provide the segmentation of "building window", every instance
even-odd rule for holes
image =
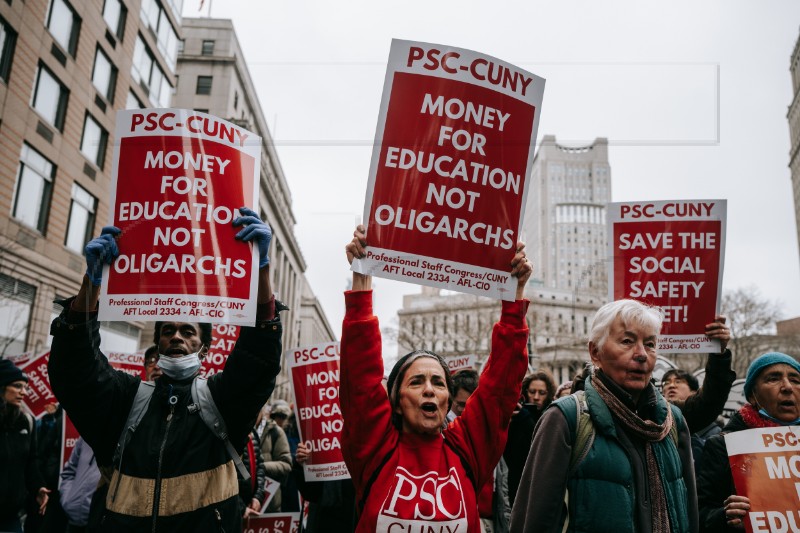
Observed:
[[[81,21],[76,12],[66,0],[52,0],[50,11],[47,24],[48,29],[57,43],[74,58],[76,54],[77,44]]]
[[[92,83],[98,91],[109,103],[113,103],[115,89],[117,76],[117,70],[100,47],[97,47],[92,78]]]
[[[17,33],[0,17],[0,79],[7,82],[10,71],[15,48]]]
[[[124,30],[127,14],[127,9],[123,3],[119,0],[106,0],[103,10],[103,17],[111,31],[122,41],[124,34]]]
[[[157,0],[143,0],[141,6],[141,19],[150,29],[156,37],[159,50],[161,51],[168,64],[170,69],[174,70],[177,58],[178,48],[178,39],[177,34],[172,25],[166,12]]]
[[[212,82],[213,78],[210,76],[197,76],[196,94],[201,95],[211,95]]]
[[[108,133],[96,122],[92,116],[87,113],[85,119],[81,144],[81,153],[88,159],[102,169],[103,165],[108,137]]]
[[[202,42],[201,55],[205,55],[209,56],[214,54],[214,50],[215,42],[214,40],[203,40]]]
[[[13,211],[13,217],[43,233],[45,230],[54,176],[56,170],[54,165],[42,155],[27,144],[23,144],[20,159],[20,167]]]
[[[163,72],[157,64],[155,64],[153,55],[140,36],[137,36],[137,40],[135,45],[132,70],[132,76],[134,80],[142,85],[148,90],[150,99],[158,107],[169,107],[172,88]]]
[[[132,91],[129,90],[126,102],[126,106],[125,109],[143,109],[144,107],[143,105],[135,95]]]
[[[10,356],[19,355],[25,352],[30,321],[36,291],[35,287],[6,275],[0,274],[0,311],[0,356]]]
[[[238,109],[238,102],[239,98],[238,91],[235,91],[234,94],[234,108],[235,110]]]
[[[73,183],[71,204],[65,243],[66,247],[78,253],[82,253],[84,247],[91,237],[94,229],[95,217],[95,213],[97,201],[91,194],[76,183]]]
[[[40,64],[35,87],[32,105],[35,110],[50,124],[62,132],[69,92],[68,89],[44,66]]]

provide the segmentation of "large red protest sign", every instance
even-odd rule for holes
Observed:
[[[658,351],[664,353],[719,352],[719,341],[708,339],[704,333],[706,324],[712,322],[718,310],[721,291],[725,238],[726,200],[677,200],[675,201],[609,203],[608,208],[608,239],[614,268],[609,269],[609,295],[612,300],[631,298],[659,307],[663,311],[664,321],[658,343]]]
[[[290,370],[300,436],[311,453],[310,458],[304,465],[305,479],[309,481],[342,479],[351,477],[344,463],[341,448],[341,434],[343,423],[339,401],[339,343],[327,343],[319,345],[289,350],[285,355],[287,365]]]
[[[509,275],[523,215],[540,114],[545,80],[490,56],[458,48],[393,39],[388,64],[369,177],[364,214],[368,245],[367,258],[353,262],[355,272],[513,301],[516,283]]]
[[[243,520],[243,533],[295,533],[299,531],[300,513],[267,513],[269,514],[251,515]]]
[[[169,320],[243,324],[254,324],[256,312],[258,253],[253,247],[234,238],[239,229],[231,225],[243,205],[256,210],[261,141],[258,136],[224,120],[197,111],[174,109],[144,109],[118,111],[111,197],[111,223],[123,230],[118,240],[120,255],[104,273],[100,310],[100,320]]]
[[[200,377],[207,378],[223,370],[226,362],[238,338],[239,332],[239,327],[231,324],[214,324],[212,338],[212,342],[206,355],[203,360],[200,372]]]
[[[24,404],[35,418],[39,419],[47,413],[45,407],[49,404],[56,404],[58,401],[53,393],[49,380],[48,365],[50,352],[48,351],[33,358],[19,368],[26,374],[29,379],[27,393],[23,401]]]
[[[750,499],[750,509],[744,520],[747,533],[781,533],[800,530],[800,432],[796,426],[756,429],[735,432],[724,435],[737,494]]]

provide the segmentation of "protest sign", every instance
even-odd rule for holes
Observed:
[[[477,362],[477,356],[473,354],[455,357],[446,357],[445,360],[451,373],[452,374],[465,369],[475,369]]]
[[[144,357],[144,353],[131,353],[111,352],[106,355],[109,362],[113,368],[120,370],[134,376],[143,377]]]
[[[121,110],[117,114],[109,222],[123,231],[117,239],[120,255],[104,272],[99,311],[101,320],[148,320],[197,321],[217,323],[254,324],[256,313],[258,251],[250,244],[236,240],[234,236],[241,228],[233,228],[232,221],[240,215],[238,207],[247,206],[256,210],[261,140],[254,134],[216,117],[190,110],[170,109]]]
[[[207,353],[202,362],[202,366],[200,372],[200,377],[207,378],[223,370],[226,362],[238,338],[239,332],[239,327],[231,324],[213,324],[212,342]]]
[[[298,427],[301,438],[311,453],[310,459],[303,465],[305,478],[309,481],[342,479],[350,477],[344,462],[341,450],[341,434],[343,423],[339,401],[339,343],[327,343],[314,346],[290,350],[285,356],[291,376]]]
[[[264,498],[260,512],[263,514],[266,510],[280,488],[280,483],[277,481],[269,477],[266,477],[264,489]]]
[[[299,530],[300,512],[293,513],[273,513],[257,515],[251,515],[243,520],[243,533],[295,533]]]
[[[658,352],[663,353],[719,352],[719,341],[709,339],[705,334],[705,324],[712,322],[718,310],[721,293],[725,239],[726,200],[675,200],[677,201],[609,203],[608,208],[608,239],[613,265],[609,270],[609,296],[611,300],[630,298],[661,308],[664,316],[663,326],[658,341]]]
[[[364,213],[368,246],[366,258],[353,261],[354,272],[507,300],[515,298],[516,281],[509,276],[523,215],[539,120],[545,80],[501,60],[469,50],[418,42],[392,40],[368,182]]]
[[[35,352],[29,351],[21,354],[15,355],[7,355],[3,356],[10,361],[16,366],[21,368],[25,364],[31,360],[35,356]]]
[[[58,401],[53,393],[49,380],[48,367],[50,352],[48,351],[31,359],[26,363],[19,367],[29,378],[27,393],[22,403],[24,404],[35,418],[39,419],[46,414],[45,405],[58,403]]]
[[[70,457],[76,445],[78,439],[80,435],[74,425],[69,418],[64,410],[62,410],[62,438],[60,471],[62,472]]]
[[[800,432],[796,426],[754,429],[734,432],[725,435],[725,440],[737,495],[749,497],[750,509],[745,517],[744,523],[747,533],[783,532],[800,530]]]

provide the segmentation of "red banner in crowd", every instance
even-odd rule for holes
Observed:
[[[797,481],[800,477],[800,436],[792,426],[785,427],[754,429],[728,433],[725,438],[730,463],[737,494],[750,499],[750,511],[745,515],[744,525],[748,533],[781,533],[800,530],[800,486]]]
[[[238,338],[239,332],[239,327],[231,324],[214,324],[212,338],[212,343],[202,363],[200,377],[207,378],[223,370],[226,362]]]
[[[299,433],[311,453],[310,458],[304,465],[305,479],[309,481],[342,479],[351,477],[344,463],[341,450],[341,434],[343,422],[339,401],[339,343],[328,343],[319,345],[291,350],[285,356],[291,375]]]
[[[24,404],[35,418],[39,419],[46,414],[45,406],[48,404],[57,404],[58,401],[54,395],[49,381],[48,366],[50,352],[48,351],[28,360],[29,361],[19,367],[29,378],[27,393],[23,401]]]
[[[369,246],[366,259],[354,261],[353,270],[366,274],[508,300],[515,298],[516,282],[509,274],[521,226],[541,109],[545,80],[493,57],[460,48],[393,39],[389,58],[369,177],[364,214]]]
[[[120,255],[104,273],[101,295],[100,320],[168,320],[242,324],[254,324],[256,312],[258,252],[253,246],[233,238],[241,228],[233,228],[232,221],[240,215],[238,207],[247,206],[256,210],[261,140],[257,135],[216,117],[191,110],[171,109],[136,109],[117,112],[110,214],[112,224],[123,230],[118,240]]]
[[[614,268],[609,269],[609,293],[612,300],[631,298],[659,307],[665,316],[658,344],[659,353],[719,352],[719,341],[708,339],[704,333],[706,324],[713,321],[718,309],[721,292],[725,238],[726,200],[677,200],[675,201],[609,203],[608,208],[608,239]]]
[[[62,440],[60,469],[62,472],[64,467],[67,463],[76,445],[76,443],[80,435],[72,422],[67,415],[66,411],[62,410]]]
[[[268,513],[270,514],[253,515],[243,520],[243,533],[296,533],[299,529],[300,513]]]

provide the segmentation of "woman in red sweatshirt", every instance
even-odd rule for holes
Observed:
[[[523,243],[519,243],[510,265],[511,275],[517,277],[516,302],[503,302],[501,320],[493,327],[492,352],[481,377],[480,384],[468,401],[462,415],[447,426],[445,418],[452,401],[452,378],[441,356],[422,350],[405,355],[393,367],[385,389],[382,384],[383,364],[379,324],[372,311],[371,277],[354,272],[352,290],[345,293],[346,308],[341,343],[340,403],[344,420],[343,455],[355,485],[360,508],[360,516],[356,531],[464,533],[480,531],[476,494],[491,477],[504,449],[510,417],[516,405],[520,383],[527,369],[527,346],[528,330],[525,316],[529,302],[523,299],[524,287],[533,270],[525,255]],[[366,257],[365,227],[359,225],[346,249],[348,260]]]

